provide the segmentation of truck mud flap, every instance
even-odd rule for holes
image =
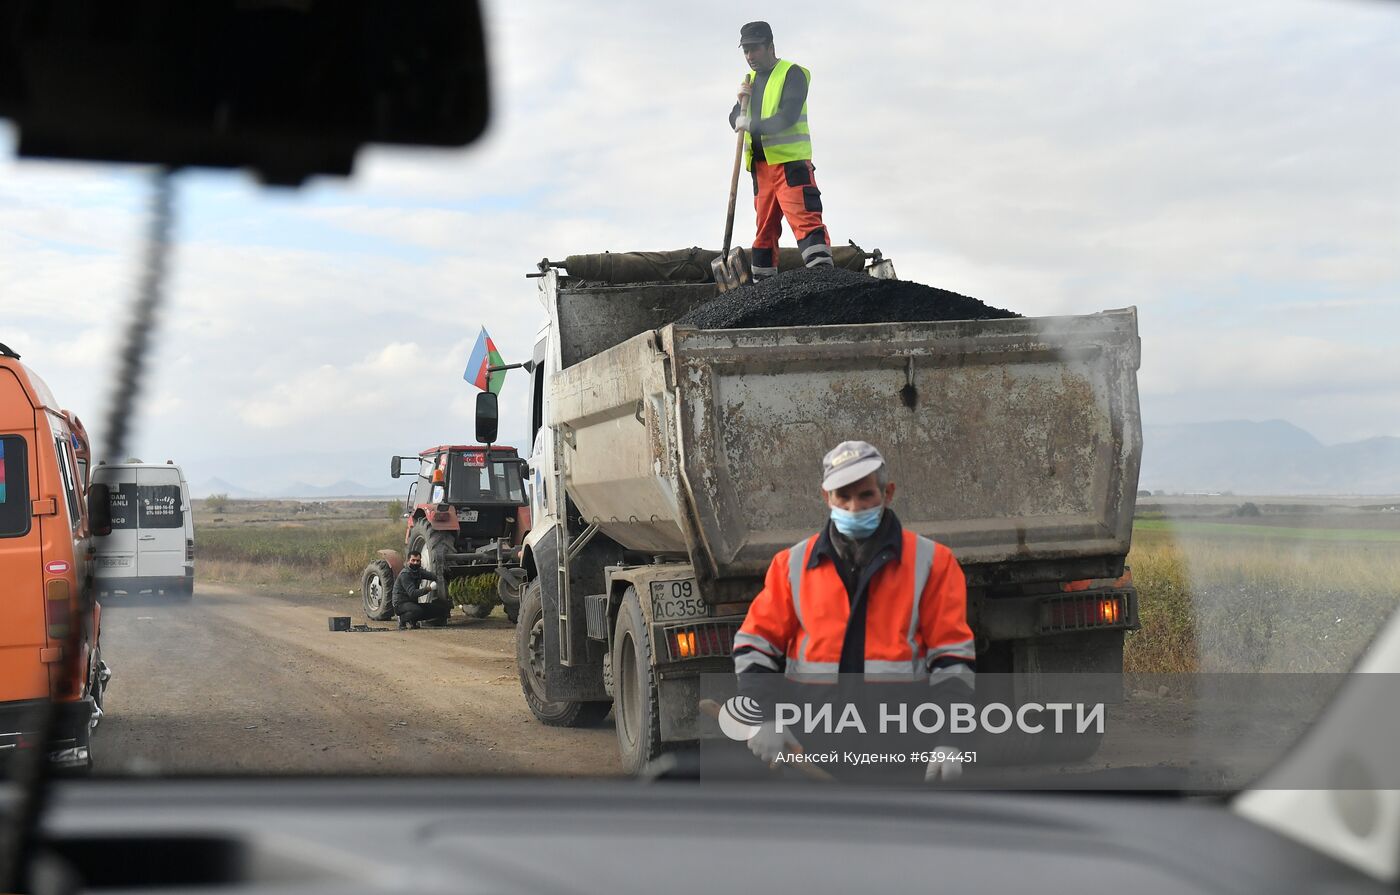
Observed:
[[[544,623],[545,657],[545,697],[551,701],[599,701],[610,699],[604,683],[604,645],[588,638],[585,623],[584,595],[602,588],[602,564],[588,549],[572,563],[570,588],[573,604],[569,615],[575,621],[569,634],[573,639],[571,645],[574,655],[587,657],[585,662],[565,667],[560,661],[559,597],[556,573],[556,536],[552,531],[539,541],[534,550],[535,559],[541,583]]]
[[[658,682],[658,704],[660,711],[660,733],[662,742],[692,741],[700,737],[699,708],[701,678],[697,675],[684,676],[663,677]]]

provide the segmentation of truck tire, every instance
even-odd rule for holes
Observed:
[[[518,623],[520,607],[519,604],[513,606],[509,604],[503,604],[503,609],[509,621],[513,623]]]
[[[628,587],[618,612],[615,632],[608,659],[611,664],[615,707],[615,724],[624,773],[637,775],[654,759],[666,750],[661,740],[658,696],[653,661],[653,645],[635,588]]]
[[[365,614],[370,620],[383,621],[392,618],[394,614],[392,599],[392,593],[394,582],[394,574],[388,562],[378,559],[367,566],[362,576],[362,601]]]
[[[519,616],[522,622],[516,628],[517,667],[525,700],[533,715],[545,725],[563,727],[582,727],[595,725],[607,716],[612,704],[606,701],[549,701],[544,698],[543,679],[545,666],[543,632],[542,584],[536,579],[527,586],[521,603]]]

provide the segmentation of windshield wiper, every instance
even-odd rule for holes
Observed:
[[[145,363],[164,296],[173,218],[174,193],[173,172],[167,167],[154,171],[144,260],[141,276],[119,355],[117,373],[109,405],[103,457],[125,458],[135,405],[141,389]],[[30,861],[36,853],[39,821],[48,798],[51,775],[48,744],[52,741],[58,709],[52,697],[39,705],[26,729],[35,731],[33,748],[15,750],[10,791],[2,803],[8,822],[0,832],[0,891],[15,892],[27,890]],[[66,655],[80,656],[85,626],[76,623],[71,626],[65,647]],[[79,618],[91,617],[93,601],[92,588],[79,588]]]

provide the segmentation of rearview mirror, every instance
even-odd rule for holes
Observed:
[[[498,434],[498,396],[490,392],[482,392],[477,395],[476,412],[476,439],[479,444],[491,445],[496,441]]]
[[[402,472],[401,463],[401,457],[397,456],[391,457],[391,477],[395,479],[399,478]]]
[[[0,14],[0,116],[16,121],[19,155],[164,165],[252,168],[266,184],[295,185],[316,174],[349,175],[357,149],[368,143],[455,147],[473,142],[485,129],[489,105],[484,29],[477,0],[292,0],[111,3],[107,0],[77,0],[57,5],[46,0],[14,0]]]
[[[112,523],[109,485],[97,483],[90,486],[87,497],[89,521],[91,533],[97,536],[109,536],[112,532]]]
[[[522,480],[527,481],[530,479],[532,472],[531,468],[527,460],[521,459],[519,462],[519,474]]]

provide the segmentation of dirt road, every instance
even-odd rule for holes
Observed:
[[[94,734],[95,771],[100,774],[354,773],[607,775],[619,773],[611,718],[592,730],[562,730],[543,726],[532,718],[521,696],[514,660],[514,627],[500,615],[478,621],[454,615],[448,628],[368,633],[334,633],[327,630],[328,615],[354,615],[361,624],[358,598],[288,594],[201,584],[192,602],[122,597],[103,602],[103,654],[114,672],[106,703],[107,716]]]
[[[596,728],[572,730],[544,727],[529,714],[521,695],[515,666],[513,625],[499,615],[480,621],[454,615],[448,628],[398,632],[391,623],[371,623],[384,632],[335,634],[327,629],[327,616],[352,614],[360,622],[358,598],[274,592],[268,585],[237,588],[202,583],[192,603],[118,597],[103,603],[103,651],[115,674],[107,696],[107,716],[94,735],[95,771],[100,774],[357,774],[610,775],[620,773],[611,718]],[[1178,698],[1136,693],[1115,709],[1100,752],[1084,763],[1030,769],[1033,778],[1127,768],[1177,768],[1216,764],[1222,756],[1238,767],[1210,771],[1205,780],[1250,780],[1281,747],[1222,725],[1203,743],[1191,709]]]

